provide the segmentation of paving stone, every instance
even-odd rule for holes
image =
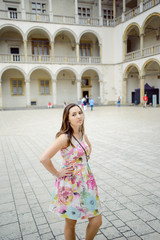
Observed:
[[[6,212],[7,212],[10,211],[8,212],[15,211],[15,206],[14,202],[9,202],[11,203],[5,203],[0,205],[0,214]]]
[[[33,222],[34,221],[33,216],[31,213],[22,213],[18,215],[18,217],[20,224],[31,222]]]
[[[144,240],[159,240],[160,238],[160,234],[155,232],[155,233],[148,234],[144,236],[142,236],[140,237]]]
[[[50,227],[54,235],[56,236],[64,233],[64,224],[66,223],[62,222],[56,222],[58,223],[54,223],[50,224]]]
[[[117,228],[124,226],[125,226],[125,223],[118,219],[116,220],[111,221],[112,224]]]
[[[42,224],[44,225],[39,225],[37,226],[39,231],[40,235],[46,233],[50,232],[50,229],[48,224]]]
[[[50,232],[48,233],[42,234],[41,237],[42,240],[51,240],[55,239],[54,235]]]
[[[31,234],[23,236],[23,240],[41,240],[41,239],[38,233],[34,233],[32,234]]]
[[[160,233],[160,220],[156,219],[158,220],[149,221],[148,224],[149,225],[159,233]]]
[[[32,234],[37,232],[37,228],[34,222],[30,222],[26,223],[20,224],[21,231],[23,236],[25,235]]]
[[[8,212],[9,211],[5,212],[4,212],[0,214],[0,225],[4,225],[10,223],[17,222],[18,220],[17,216],[16,211]]]
[[[119,218],[124,222],[126,222],[132,220],[138,219],[138,217],[129,210],[127,209],[123,210],[117,211],[115,213],[118,217]]]
[[[117,238],[122,236],[122,235],[116,228],[112,226],[113,227],[109,227],[105,229],[101,229],[102,232],[108,239],[112,239]]]
[[[126,223],[135,233],[139,236],[146,234],[152,233],[153,231],[153,229],[144,222],[142,220],[138,219],[139,220],[130,221]]]
[[[21,234],[18,222],[9,224],[1,226],[0,227],[0,236],[2,240],[14,239],[22,237],[21,236]]]
[[[134,212],[135,216],[136,215],[144,221],[148,221],[156,219],[155,218],[155,217],[146,211],[142,209],[142,210]]]

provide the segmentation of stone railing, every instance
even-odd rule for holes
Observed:
[[[45,22],[49,22],[50,21],[49,16],[48,14],[36,14],[27,12],[26,15],[26,19],[29,21],[36,21]]]
[[[0,19],[6,19],[17,20],[21,20],[22,19],[21,12],[14,11],[0,10]]]
[[[128,61],[135,59],[137,59],[141,57],[141,53],[140,50],[137,50],[126,54],[125,56],[125,60]]]
[[[94,64],[101,63],[100,57],[90,56],[80,56],[80,61],[79,59],[80,63],[84,63],[91,64],[89,63]]]
[[[55,56],[53,57],[49,55],[27,55],[27,60],[25,60],[25,56],[24,55],[14,54],[0,54],[0,62],[21,62],[38,63],[55,63],[72,64],[82,63],[93,64],[97,64],[101,63],[100,57],[90,56],[82,57],[81,55],[79,58],[79,62],[77,61],[77,57],[75,56]]]
[[[152,46],[151,46],[143,49],[143,56],[146,56],[144,57],[148,56],[160,53],[160,44]]]
[[[99,19],[97,18],[93,18],[79,17],[79,24],[84,25],[91,25],[98,26],[99,24]]]
[[[57,15],[53,15],[53,22],[56,23],[62,23],[71,24],[75,24],[75,17],[63,16]]]
[[[24,55],[14,54],[0,54],[0,62],[24,62]]]
[[[55,56],[54,58],[54,62],[57,63],[77,63],[77,57],[74,57],[70,56],[72,57],[68,56],[70,57],[64,56]]]
[[[132,9],[131,10],[126,12],[125,15],[125,19],[124,20],[126,21],[136,16],[140,13],[140,7],[139,6]]]

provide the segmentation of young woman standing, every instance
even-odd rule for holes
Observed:
[[[86,231],[86,240],[92,240],[97,233],[102,223],[101,209],[100,204],[96,183],[93,175],[89,166],[88,161],[90,157],[91,151],[91,145],[84,131],[84,115],[82,109],[76,104],[70,104],[65,107],[63,115],[62,125],[60,131],[57,133],[55,142],[47,149],[41,157],[40,161],[48,171],[56,177],[54,189],[52,196],[50,205],[49,210],[59,215],[65,219],[65,223],[64,234],[66,240],[75,240],[75,226],[78,219],[84,219],[88,218],[89,222]],[[51,159],[59,150],[63,160],[62,164],[62,168],[59,170],[55,169],[52,163]]]

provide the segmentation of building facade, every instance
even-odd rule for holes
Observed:
[[[27,107],[35,106],[40,107],[47,106],[50,101],[54,106],[63,105],[63,102],[76,102],[84,96],[93,97],[97,104],[115,104],[120,95],[123,104],[131,104],[135,103],[137,91],[139,91],[139,98],[138,103],[142,103],[145,90],[146,83],[153,89],[160,89],[160,0],[82,0],[5,0],[0,0],[0,109]],[[157,102],[159,102],[160,95],[157,92]]]

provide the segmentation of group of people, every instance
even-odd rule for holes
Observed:
[[[91,108],[91,111],[93,111],[94,102],[93,98],[90,98],[88,101],[88,97],[86,94],[86,96],[82,98],[79,102],[79,106],[80,104],[81,106],[84,110],[84,111],[87,110],[87,105],[89,104]]]

